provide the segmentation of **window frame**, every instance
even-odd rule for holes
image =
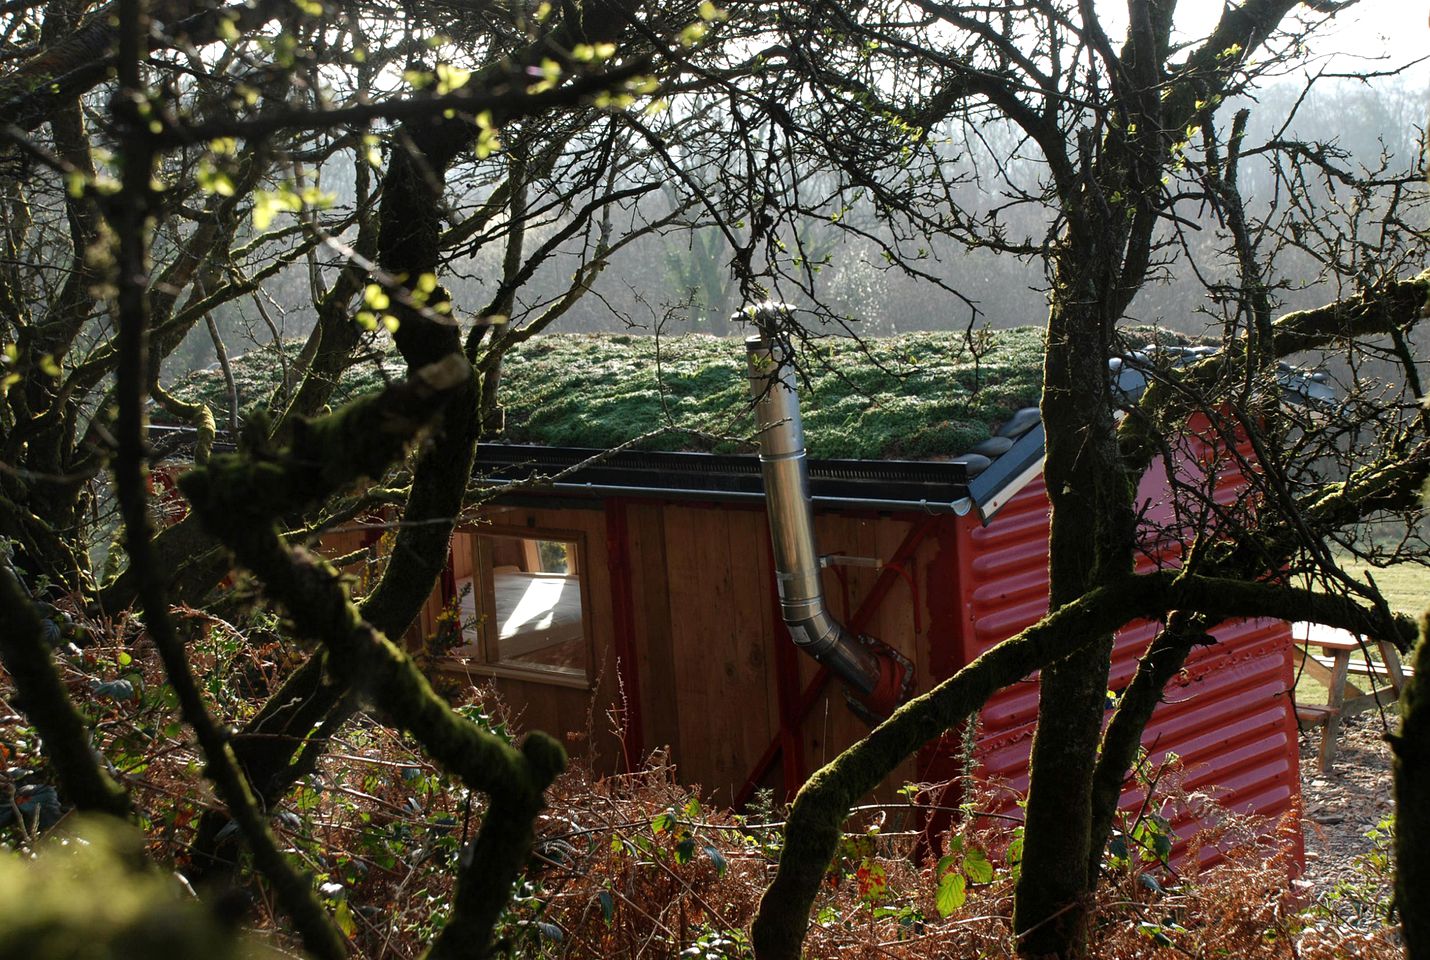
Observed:
[[[539,526],[483,523],[475,526],[458,526],[453,533],[454,542],[448,553],[454,557],[457,535],[471,536],[471,557],[476,637],[474,654],[448,654],[441,664],[445,669],[489,677],[547,684],[590,691],[595,688],[595,651],[589,577],[589,556],[585,531]],[[503,537],[527,541],[550,541],[571,544],[575,551],[576,578],[580,597],[582,638],[585,656],[584,676],[578,676],[561,668],[522,662],[502,662],[499,658],[499,639],[494,629],[495,585],[491,546],[488,537]]]

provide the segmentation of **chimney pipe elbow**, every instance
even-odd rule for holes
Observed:
[[[826,609],[821,584],[821,569],[814,536],[805,448],[795,378],[784,354],[784,346],[769,335],[774,327],[770,317],[789,310],[786,306],[765,304],[748,313],[760,326],[761,333],[747,337],[748,372],[760,448],[760,458],[782,614],[794,643],[839,677],[857,698],[882,702],[906,689],[911,670],[887,661],[872,649],[876,644],[851,635]]]

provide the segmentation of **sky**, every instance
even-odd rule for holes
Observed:
[[[1329,67],[1334,70],[1353,70],[1366,68],[1368,57],[1387,56],[1381,64],[1399,64],[1430,55],[1430,0],[1362,0],[1358,4],[1340,13],[1311,45],[1316,53],[1333,58]],[[1223,0],[1182,0],[1177,5],[1176,23],[1181,40],[1204,37],[1215,24],[1224,6]],[[1109,33],[1118,37],[1125,28],[1125,0],[1100,0],[1097,12],[1106,19]],[[1420,64],[1410,75],[1423,83],[1430,82],[1430,64]]]

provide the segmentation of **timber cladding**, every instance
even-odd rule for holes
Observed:
[[[579,688],[536,675],[518,676],[474,662],[445,664],[444,672],[470,675],[472,683],[490,682],[519,714],[522,729],[541,729],[564,739],[572,755],[589,758],[598,770],[615,771],[626,764],[625,749],[609,718],[638,717],[639,727],[623,737],[648,751],[668,746],[682,782],[699,785],[716,802],[734,802],[750,778],[783,796],[813,770],[865,734],[869,727],[848,709],[837,681],[816,685],[818,665],[792,648],[779,614],[767,524],[761,507],[681,501],[631,500],[620,505],[624,558],[612,557],[611,500],[592,500],[581,506],[489,507],[464,529],[528,530],[533,537],[582,534],[586,560],[582,575],[592,653],[590,682]],[[936,548],[930,538],[899,574],[862,629],[914,661],[920,678],[927,678],[930,659],[915,622],[926,631],[928,619],[913,603],[927,594],[922,571]],[[888,561],[921,518],[831,513],[816,516],[816,533],[823,553]],[[824,571],[825,594],[834,613],[847,623],[882,574],[877,567],[833,565]],[[419,627],[425,636],[434,633],[445,601],[439,589],[427,603]],[[455,575],[470,577],[470,563],[453,555]],[[635,670],[620,667],[617,650],[630,650]],[[771,744],[779,744],[776,759],[757,770]],[[629,643],[618,637],[623,601]],[[915,776],[911,762],[893,786]],[[633,674],[636,690],[620,689]]]
[[[490,680],[520,716],[520,726],[564,736],[569,751],[603,771],[616,771],[652,750],[668,747],[680,778],[717,802],[743,804],[761,787],[787,798],[810,773],[868,732],[868,726],[846,707],[840,686],[790,642],[780,616],[766,515],[761,503],[670,497],[655,488],[641,496],[591,492],[583,496],[524,493],[520,505],[486,507],[465,529],[577,543],[589,665],[579,677],[472,661],[448,666],[478,683]],[[851,631],[879,638],[914,663],[919,694],[993,646],[1040,619],[1047,610],[1048,501],[1040,478],[1033,478],[985,525],[976,516],[851,508],[815,510],[815,535],[821,555],[864,559],[865,563],[827,565],[822,575],[827,606]],[[1299,787],[1289,628],[1278,621],[1239,621],[1217,628],[1218,644],[1195,651],[1147,727],[1144,743],[1154,764],[1176,753],[1186,788],[1212,795],[1228,806],[1274,817],[1294,807]],[[906,781],[943,781],[967,773],[1022,789],[1037,706],[1037,679],[1031,676],[990,698],[968,737],[953,733],[900,768],[876,793],[887,800]],[[1186,540],[1185,524],[1168,505],[1166,472],[1159,466],[1145,475],[1137,499],[1145,506],[1142,569],[1177,564]],[[1218,500],[1232,503],[1247,482],[1194,440],[1175,463],[1181,483],[1215,475]],[[1136,622],[1119,634],[1111,676],[1109,705],[1128,680],[1158,625]],[[429,601],[422,629],[433,631],[451,588]],[[1130,790],[1123,802],[1136,808],[1142,799]],[[470,575],[454,564],[449,581]]]

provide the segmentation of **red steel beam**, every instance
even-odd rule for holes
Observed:
[[[617,673],[622,687],[621,721],[626,772],[634,771],[644,754],[643,725],[638,660],[636,648],[634,602],[629,552],[629,530],[626,501],[618,498],[606,500],[607,554],[613,616],[614,648],[617,659]]]
[[[748,803],[778,756],[784,755],[786,794],[791,796],[804,780],[802,757],[793,765],[784,745],[789,741],[803,753],[799,727],[819,700],[830,678],[830,672],[822,666],[793,704],[783,680],[778,679],[783,647],[794,653],[793,641],[782,642],[778,639],[784,623],[778,615],[778,597],[775,593],[775,607],[778,624],[776,648],[777,692],[780,705],[781,729],[764,751],[735,797],[734,807],[739,808]],[[861,634],[895,584],[908,575],[905,567],[929,532],[942,522],[942,517],[926,516],[915,523],[892,557],[883,567],[878,578],[847,625],[851,633]],[[794,664],[796,678],[798,664]]]

